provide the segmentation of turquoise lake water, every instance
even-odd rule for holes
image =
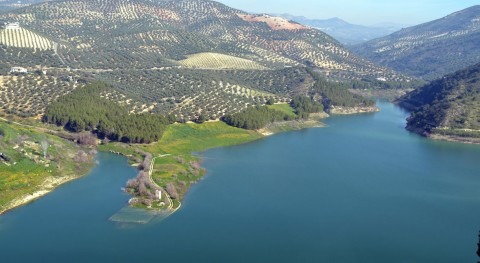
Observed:
[[[480,146],[427,140],[404,130],[407,113],[391,104],[380,102],[381,113],[332,117],[325,121],[328,127],[279,134],[255,142],[234,147],[214,149],[202,154],[208,175],[190,190],[180,211],[162,221],[152,220],[149,224],[127,225],[115,223],[107,220],[125,206],[129,197],[120,190],[128,179],[135,176],[136,171],[128,166],[125,157],[103,153],[98,154],[99,165],[87,176],[62,186],[50,194],[32,203],[0,216],[0,262],[437,262],[477,262],[476,253],[480,223]]]

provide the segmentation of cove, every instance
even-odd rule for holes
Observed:
[[[101,152],[98,157],[99,163],[88,176],[67,184],[41,199],[10,212],[0,217],[0,256],[2,262],[155,262],[164,261],[187,262],[475,262],[480,218],[480,146],[429,140],[403,130],[407,113],[389,103],[379,102],[380,113],[333,117],[326,120],[328,127],[279,134],[255,142],[233,147],[219,148],[202,153],[203,165],[208,171],[206,178],[191,188],[180,210],[163,221],[125,227],[107,220],[125,205],[129,197],[120,190],[128,179],[135,176],[135,169],[128,166],[126,158]]]

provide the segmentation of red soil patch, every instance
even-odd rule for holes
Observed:
[[[309,28],[303,25],[295,23],[283,18],[279,17],[275,17],[267,15],[255,15],[237,14],[239,17],[245,21],[250,22],[263,22],[267,24],[271,29],[276,30],[302,30],[309,29]]]

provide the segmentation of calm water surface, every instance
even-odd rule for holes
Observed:
[[[65,185],[42,199],[0,217],[0,262],[316,262],[476,262],[477,235],[480,228],[480,146],[431,141],[404,131],[406,113],[391,104],[380,103],[381,113],[331,118],[325,121],[330,127],[279,134],[256,142],[235,147],[215,149],[204,153],[204,165],[209,172],[205,179],[191,189],[180,211],[161,222],[127,227],[110,222],[108,218],[124,206],[129,197],[120,191],[125,182],[136,174],[123,157],[102,153],[98,157],[100,164],[88,176]]]

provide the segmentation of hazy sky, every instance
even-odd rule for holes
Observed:
[[[388,22],[407,25],[413,25],[430,21],[471,6],[480,4],[480,0],[315,0],[216,0],[231,6],[246,11],[261,13],[286,13],[305,16],[309,18],[316,18],[323,19],[335,17],[341,18],[349,22],[357,24],[370,25]]]

